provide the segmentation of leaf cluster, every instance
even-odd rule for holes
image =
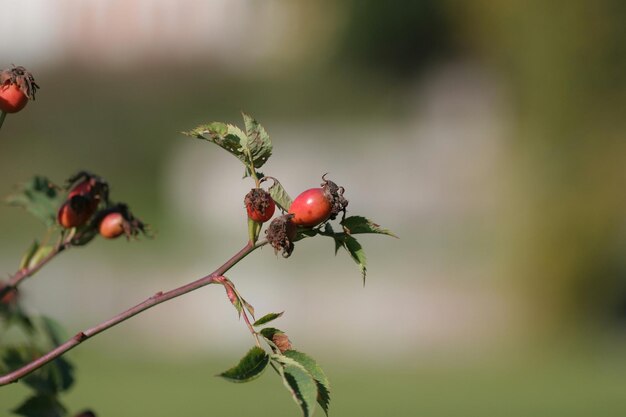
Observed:
[[[285,387],[301,410],[304,417],[313,416],[316,402],[328,416],[330,400],[330,382],[318,363],[310,356],[297,350],[292,349],[289,341],[285,346],[276,342],[280,340],[288,340],[286,335],[282,331],[272,327],[266,327],[258,331],[268,346],[269,352],[258,346],[252,347],[235,366],[218,375],[231,382],[240,383],[253,381],[261,376],[267,367],[271,366],[281,379]],[[257,320],[253,325],[257,327],[268,323],[283,315],[279,313],[270,313]],[[288,349],[284,349],[286,345]]]

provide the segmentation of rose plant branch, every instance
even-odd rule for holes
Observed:
[[[0,298],[13,289],[14,289],[24,280],[32,276],[62,252],[71,246],[71,235],[69,239],[65,239],[61,241],[44,257],[35,264],[30,266],[23,267],[13,274],[0,290]]]
[[[267,241],[261,241],[256,244],[249,242],[231,258],[209,275],[166,292],[159,292],[140,303],[97,325],[78,333],[74,336],[48,353],[17,369],[0,377],[0,386],[16,382],[21,378],[40,368],[55,359],[59,357],[90,338],[133,317],[138,314],[155,306],[215,282],[226,272],[253,251],[267,243]]]
[[[86,171],[80,171],[68,179],[65,188],[58,187],[45,177],[37,176],[22,185],[20,191],[6,199],[9,204],[23,208],[46,224],[50,233],[59,233],[56,244],[34,241],[24,256],[16,273],[5,283],[0,283],[0,319],[9,325],[16,324],[26,333],[32,346],[0,346],[0,386],[20,381],[34,390],[34,394],[13,411],[25,417],[39,417],[42,411],[51,416],[63,417],[67,412],[57,397],[73,385],[72,366],[63,355],[85,341],[155,306],[210,284],[222,284],[228,297],[254,338],[255,344],[236,365],[218,375],[227,380],[240,383],[255,380],[269,367],[275,370],[305,417],[311,417],[318,403],[327,414],[330,401],[330,387],[328,379],[314,359],[293,347],[286,333],[267,324],[282,316],[284,312],[270,312],[256,320],[254,308],[240,294],[233,283],[224,274],[253,251],[267,244],[273,247],[274,253],[286,258],[291,256],[298,241],[320,235],[334,242],[335,254],[343,248],[356,263],[364,282],[367,270],[365,254],[356,234],[380,234],[394,236],[390,231],[362,216],[347,216],[348,201],[344,196],[345,189],[322,175],[322,182],[318,187],[305,190],[292,199],[276,177],[265,176],[259,169],[264,167],[273,151],[273,145],[266,130],[251,116],[243,113],[244,129],[228,123],[213,122],[184,133],[189,136],[213,143],[237,158],[244,166],[244,177],[254,181],[254,187],[243,199],[248,225],[248,243],[214,272],[199,279],[166,292],[160,291],[136,305],[66,340],[54,320],[44,316],[32,316],[22,309],[16,287],[70,247],[86,245],[97,236],[106,239],[114,239],[125,234],[128,240],[142,234],[151,236],[149,227],[134,216],[126,204],[110,201],[108,184],[103,178]],[[17,67],[7,75],[11,77],[4,87],[22,83],[29,88],[31,79],[18,76],[21,69]],[[44,338],[44,345],[35,346],[35,341]],[[265,183],[266,179],[272,179],[272,186]],[[281,213],[274,217],[277,207]]]

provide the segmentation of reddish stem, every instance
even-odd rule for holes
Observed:
[[[216,270],[210,274],[204,277],[190,283],[166,292],[159,292],[144,301],[117,315],[108,320],[86,330],[78,333],[67,341],[49,352],[24,366],[5,375],[0,378],[0,386],[16,382],[21,378],[36,370],[67,352],[86,340],[134,316],[152,307],[212,283],[215,281],[236,264],[254,250],[268,243],[264,241],[256,244],[249,242],[243,248]]]
[[[55,246],[53,250],[36,264],[31,267],[22,268],[13,275],[10,278],[0,289],[0,298],[13,289],[14,289],[24,280],[32,276],[55,257],[63,251],[70,247],[70,242],[64,241]]]

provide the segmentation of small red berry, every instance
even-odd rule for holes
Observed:
[[[14,113],[20,111],[27,103],[30,98],[34,100],[36,91],[39,87],[35,82],[31,73],[21,66],[15,67],[0,71],[0,110],[6,113]]]
[[[292,222],[297,225],[307,227],[313,227],[325,221],[330,217],[332,206],[325,193],[322,188],[313,188],[303,192],[295,198],[290,207],[288,212],[294,215]]]
[[[120,203],[98,212],[91,223],[96,225],[101,236],[108,239],[113,239],[118,237],[123,234],[129,239],[137,236],[142,233],[150,237],[149,227],[138,219],[134,217],[127,205]]]
[[[0,109],[6,113],[14,113],[18,112],[23,109],[26,105],[28,101],[28,97],[22,92],[16,84],[11,84],[7,83],[0,86]]]
[[[121,213],[117,212],[111,212],[105,216],[102,220],[99,225],[99,231],[100,235],[108,239],[117,238],[125,232],[124,222],[126,221]]]
[[[60,225],[65,228],[72,228],[84,225],[93,214],[95,209],[91,209],[89,200],[88,200],[80,196],[75,196],[65,202],[60,208],[57,214],[57,218]]]
[[[253,188],[246,196],[244,200],[248,216],[252,220],[259,223],[263,223],[269,220],[273,215],[275,211],[275,203],[267,191],[260,188]]]

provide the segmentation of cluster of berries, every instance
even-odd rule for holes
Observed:
[[[293,250],[298,227],[307,228],[312,228],[324,223],[329,220],[334,220],[340,212],[344,214],[349,201],[343,196],[344,188],[327,179],[324,174],[320,188],[312,188],[304,191],[295,198],[289,207],[287,213],[273,220],[266,231],[268,242],[274,247],[275,251],[281,251],[284,257],[290,256]],[[246,196],[244,200],[249,219],[259,223],[267,222],[274,214],[276,205],[269,192],[259,188],[254,188]]]
[[[128,237],[135,236],[141,232],[145,234],[145,225],[132,214],[127,205],[122,203],[112,204],[109,200],[109,187],[106,181],[100,177],[82,170],[67,181],[68,197],[58,210],[57,217],[58,222],[62,227],[67,229],[83,227],[95,228],[102,237],[110,239],[116,238],[124,234]]]

